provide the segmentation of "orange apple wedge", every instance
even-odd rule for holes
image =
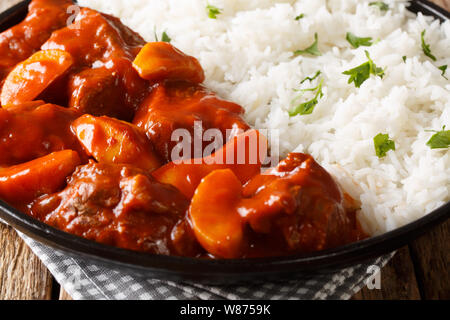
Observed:
[[[238,258],[241,254],[244,241],[244,223],[236,208],[241,198],[242,186],[239,180],[229,168],[224,170],[216,170],[204,178],[198,187],[191,202],[189,210],[189,216],[197,239],[203,248],[216,257],[225,258]]]
[[[0,100],[2,106],[15,105],[31,101],[37,97],[56,79],[62,75],[73,65],[74,61],[71,55],[66,51],[54,49],[56,50],[48,50],[38,51],[26,60],[18,64],[9,74],[5,80],[1,93]]]

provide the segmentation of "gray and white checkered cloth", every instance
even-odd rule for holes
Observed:
[[[370,262],[346,268],[334,273],[326,274],[305,274],[293,280],[287,280],[283,282],[268,282],[251,285],[208,286],[192,283],[178,283],[164,280],[143,278],[117,270],[106,269],[87,262],[80,258],[73,258],[61,252],[37,242],[24,235],[19,233],[32,250],[43,262],[63,288],[75,299],[102,299],[106,300],[123,299],[137,300],[160,299],[185,299],[189,300],[228,299],[234,300],[257,299],[349,299],[366,284],[366,279],[373,274],[368,272],[368,267],[376,265],[381,268],[391,259],[394,253],[381,257]]]

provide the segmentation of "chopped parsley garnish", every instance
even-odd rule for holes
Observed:
[[[311,82],[317,78],[321,73],[320,69],[319,71],[317,71],[315,75],[312,77],[307,77],[300,82],[300,84],[302,84],[306,81],[309,80]]]
[[[427,45],[424,38],[425,36],[426,30],[423,30],[421,34],[422,49],[423,49],[424,54],[434,61],[436,61],[437,60],[435,56],[431,53],[430,45],[428,43]]]
[[[446,71],[448,66],[446,65],[444,65],[437,68],[442,71],[441,75],[447,80],[449,79],[445,76]]]
[[[389,6],[385,3],[381,1],[375,1],[377,2],[373,2],[369,3],[369,6],[374,6],[378,7],[381,11],[387,11],[389,10]]]
[[[316,56],[319,56],[323,54],[318,50],[318,35],[319,34],[315,33],[314,38],[315,40],[313,44],[309,47],[303,50],[296,50],[294,53],[295,55],[308,54]]]
[[[407,57],[408,56],[403,56],[402,59],[404,63],[406,63]]]
[[[166,31],[164,31],[161,36],[161,40],[162,42],[166,42],[170,43],[172,39],[167,35]],[[156,32],[156,28],[155,26],[154,34],[155,40],[156,42],[160,41]]]
[[[295,90],[301,92],[301,94],[295,98],[294,98],[293,102],[303,95],[304,92],[311,91],[316,92],[314,98],[306,102],[300,104],[296,106],[291,110],[289,112],[289,116],[292,117],[298,115],[306,115],[311,114],[314,110],[315,106],[318,104],[318,100],[324,95],[322,91],[323,79],[322,78],[320,82],[319,83],[315,88],[305,89]]]
[[[376,155],[380,158],[381,158],[385,157],[388,151],[391,150],[395,150],[395,143],[394,141],[389,139],[389,135],[380,133],[374,137],[374,144]]]
[[[377,67],[370,57],[369,52],[365,51],[368,61],[359,66],[349,70],[342,73],[350,76],[348,83],[354,82],[355,87],[359,88],[370,76],[372,74],[381,78],[383,78],[385,71],[381,68]]]
[[[445,130],[445,125],[441,131],[434,131],[432,132],[437,132],[428,140],[427,144],[431,149],[435,149],[448,148],[450,145],[450,130]]]
[[[209,4],[206,6],[207,14],[208,12],[208,17],[212,19],[217,19],[217,15],[221,14],[222,10],[216,7]]]
[[[305,13],[304,15],[303,13],[295,17],[295,20],[298,21],[305,17]]]
[[[346,37],[347,41],[355,48],[359,48],[361,46],[370,46],[374,43],[372,43],[372,38],[370,37],[358,37],[353,34],[349,32],[347,32]]]

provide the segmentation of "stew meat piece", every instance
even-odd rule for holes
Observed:
[[[179,143],[171,137],[175,129],[186,129],[190,136],[194,138],[194,126],[196,121],[200,126],[198,131],[203,132],[208,129],[215,128],[219,129],[222,134],[223,143],[238,132],[249,130],[249,125],[240,117],[244,112],[243,108],[237,104],[220,99],[213,93],[200,85],[193,85],[187,82],[159,82],[154,88],[151,94],[143,101],[136,114],[133,123],[144,129],[148,137],[152,141],[162,158],[168,161],[172,161],[172,149]],[[184,153],[183,158],[203,157],[209,154],[203,154],[204,146],[202,137],[200,137],[200,150],[194,150],[194,143],[191,144],[192,148],[188,157]],[[199,156],[195,155],[200,151]],[[206,145],[211,144],[207,141]]]
[[[52,152],[70,149],[77,151],[82,159],[87,160],[87,156],[77,138],[72,132],[70,126],[72,122],[80,116],[77,111],[42,102],[36,101],[13,107],[6,109],[0,107],[0,167],[5,167],[18,164],[44,156]]]
[[[145,171],[124,165],[106,164],[99,164],[92,162],[87,165],[79,167],[69,180],[68,185],[63,191],[41,198],[31,206],[30,214],[48,224],[73,234],[102,243],[128,249],[158,254],[196,255],[198,250],[194,236],[186,226],[184,222],[189,202],[185,197],[172,186],[162,184],[156,181]]]
[[[0,34],[0,87],[2,81],[13,67],[18,63],[26,59],[40,49],[41,45],[48,40],[52,32],[65,26],[70,15],[68,11],[69,6],[73,5],[72,0],[33,0],[29,6],[29,13],[23,22],[1,33]]]
[[[82,8],[76,18],[73,24],[53,32],[50,38],[42,46],[42,50],[53,49],[58,49],[66,51],[76,58],[78,63],[85,66],[92,66],[95,64],[106,63],[114,59],[127,59],[132,62],[146,42],[136,33],[121,23],[119,19],[96,11],[88,8]]]

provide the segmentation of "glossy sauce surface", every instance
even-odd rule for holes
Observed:
[[[71,132],[70,125],[74,120],[78,118],[81,114],[73,110],[42,102],[36,102],[13,107],[6,109],[0,107],[0,167],[5,167],[18,164],[41,157],[53,152],[68,149],[77,151],[82,158],[87,159],[82,147],[75,135]]]
[[[183,196],[173,187],[156,182],[149,174],[136,168],[123,165],[105,164],[99,164],[92,162],[87,165],[79,167],[71,177],[65,190],[59,193],[41,198],[31,206],[31,214],[49,224],[65,231],[99,242],[123,248],[161,254],[177,253],[182,255],[188,252],[180,252],[177,247],[185,247],[171,240],[171,233],[184,218],[189,204],[188,199]],[[190,234],[186,233],[179,241],[195,243],[193,238],[189,239]]]
[[[212,92],[200,85],[194,85],[187,82],[162,82],[155,85],[150,95],[141,104],[134,118],[133,123],[145,130],[149,138],[154,144],[159,153],[168,161],[172,160],[171,154],[173,149],[178,142],[172,139],[172,133],[178,129],[186,129],[192,139],[194,138],[194,128],[197,121],[202,132],[208,129],[215,128],[219,130],[222,134],[222,140],[225,142],[231,136],[227,134],[227,129],[235,132],[239,130],[245,131],[249,129],[248,124],[243,120],[241,116],[244,112],[242,107],[234,103],[220,99]],[[189,158],[194,157],[195,151],[192,147]],[[204,156],[200,151],[200,157]]]
[[[70,107],[99,116],[106,115],[130,121],[140,102],[149,90],[148,82],[140,77],[138,73],[132,68],[132,63],[141,48],[145,45],[145,41],[136,33],[126,27],[116,18],[83,7],[73,24],[54,32],[48,40],[42,47],[43,50],[54,49],[63,50],[70,53],[76,61],[73,68],[67,77],[61,79],[61,83],[54,85],[66,87],[65,96],[57,96],[57,103],[62,101]],[[100,106],[96,105],[100,102]]]
[[[273,233],[273,237],[282,236],[286,244],[286,253],[293,252],[312,252],[334,247],[358,240],[366,237],[356,219],[356,213],[360,205],[343,192],[328,173],[309,155],[297,153],[291,153],[275,168],[256,176],[245,185],[242,192],[244,199],[240,204],[238,211],[243,218],[248,222],[250,227],[259,234],[266,234],[269,238]],[[258,246],[258,240],[251,247],[250,254],[257,254],[262,251]]]
[[[70,15],[67,10],[69,6],[74,4],[69,0],[33,0],[29,7],[29,12],[25,20],[19,24],[1,33],[0,34],[0,84],[12,68],[18,63],[29,57],[30,55],[39,50],[43,43],[48,40],[52,32],[65,26]]]

